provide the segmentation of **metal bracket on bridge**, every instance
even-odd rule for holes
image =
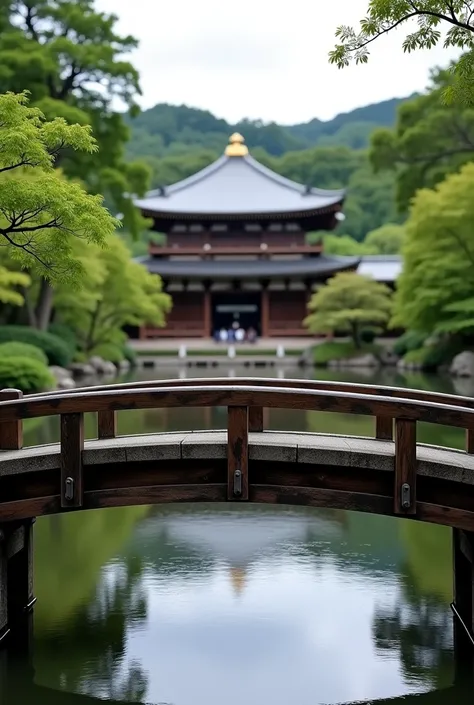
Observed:
[[[236,469],[234,473],[234,482],[233,493],[235,497],[240,497],[242,493],[242,474],[240,469]]]
[[[401,487],[401,505],[403,509],[408,510],[411,506],[411,489],[409,483],[404,483]]]
[[[74,498],[74,479],[70,477],[67,477],[65,481],[65,499],[68,501],[72,501]]]

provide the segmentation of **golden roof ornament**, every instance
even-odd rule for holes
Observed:
[[[225,155],[229,157],[242,157],[248,155],[248,148],[244,143],[245,141],[242,135],[236,132],[231,135],[229,139],[229,144],[225,150]]]

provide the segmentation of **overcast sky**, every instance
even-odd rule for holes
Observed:
[[[165,0],[97,0],[98,8],[119,15],[119,31],[137,36],[141,44],[131,57],[140,73],[143,96],[139,102],[144,109],[163,101],[207,109],[231,122],[246,117],[289,124],[314,118],[329,119],[338,113],[393,97],[400,97],[425,88],[431,66],[446,65],[454,55],[441,47],[404,56],[401,45],[406,29],[378,40],[373,46],[369,63],[340,70],[328,64],[328,53],[335,43],[334,32],[339,24],[355,24],[367,10],[368,0],[289,0],[279,3],[274,0],[241,0],[237,4],[220,0]]]

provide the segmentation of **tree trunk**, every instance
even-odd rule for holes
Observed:
[[[35,327],[41,330],[47,330],[49,324],[51,319],[53,303],[53,290],[48,280],[42,278],[40,286],[40,290],[35,312],[35,318],[36,320]]]

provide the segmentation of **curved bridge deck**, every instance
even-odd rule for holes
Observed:
[[[266,431],[248,433],[248,502],[299,504],[364,511],[394,515],[394,483],[396,452],[394,441],[303,433]],[[82,453],[82,509],[165,502],[225,502],[228,498],[228,431],[197,431],[164,433],[86,441]],[[406,514],[412,518],[474,530],[474,456],[463,452],[418,444],[416,448],[417,478],[416,514]],[[0,453],[0,486],[2,490],[0,506],[0,522],[70,510],[61,504],[60,479],[62,458],[60,443]]]

